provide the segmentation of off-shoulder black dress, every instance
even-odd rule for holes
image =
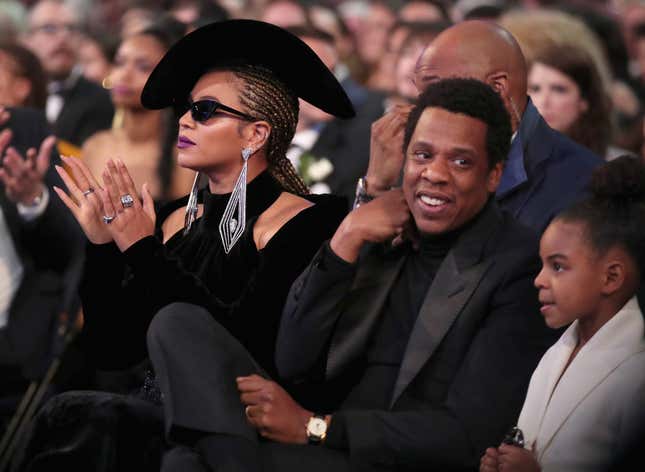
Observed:
[[[203,306],[244,345],[266,372],[277,378],[274,360],[275,344],[281,313],[291,284],[307,265],[323,242],[331,237],[345,214],[347,205],[344,199],[331,196],[306,196],[314,204],[300,212],[285,224],[260,251],[256,248],[253,238],[253,227],[259,215],[272,205],[284,190],[268,172],[263,172],[247,185],[247,224],[243,236],[227,255],[221,243],[218,226],[229,196],[210,194],[206,189],[202,195],[204,210],[187,235],[180,231],[163,244],[158,235],[144,238],[121,253],[115,244],[89,245],[81,291],[85,320],[81,343],[100,369],[124,369],[134,366],[147,358],[146,341],[147,329],[156,312],[168,303],[185,302]],[[91,392],[61,394],[49,401],[34,421],[21,461],[24,467],[30,463],[34,470],[49,470],[55,465],[105,471],[158,469],[158,453],[163,441],[162,411],[160,407],[138,397]],[[187,203],[185,198],[169,205],[160,215],[159,220]]]

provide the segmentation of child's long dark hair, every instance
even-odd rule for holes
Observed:
[[[572,222],[580,222],[586,225],[587,236],[594,249],[601,255],[613,246],[620,246],[632,257],[642,278],[645,274],[645,163],[639,158],[628,156],[622,156],[603,165],[595,170],[590,183],[590,196],[561,213],[556,219]]]

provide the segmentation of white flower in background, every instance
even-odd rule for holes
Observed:
[[[332,163],[328,159],[323,157],[311,163],[308,167],[308,174],[311,180],[315,182],[318,182],[323,180],[332,173],[333,169],[334,169]]]
[[[323,184],[323,181],[333,172],[334,168],[333,164],[327,158],[323,157],[319,158],[308,152],[306,152],[300,155],[297,169],[299,174],[312,193],[329,193],[329,190],[325,191],[314,191],[314,186],[318,184]],[[316,187],[320,190],[323,187]],[[325,183],[325,188],[329,188]]]
[[[326,183],[322,182],[317,182],[319,183],[314,183],[310,188],[310,193],[315,194],[327,194],[331,193],[331,188]]]

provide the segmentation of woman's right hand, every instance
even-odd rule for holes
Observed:
[[[54,186],[54,189],[63,202],[70,210],[81,227],[88,239],[94,244],[104,244],[114,241],[103,218],[104,212],[100,193],[104,191],[82,160],[76,158],[62,157],[63,162],[72,170],[73,179],[63,167],[56,166],[57,171],[69,191],[69,195],[59,188]]]

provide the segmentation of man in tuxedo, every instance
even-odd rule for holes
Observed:
[[[496,197],[501,208],[508,211],[520,221],[541,234],[552,218],[582,195],[593,169],[602,162],[601,158],[548,126],[526,94],[527,88],[527,66],[519,46],[510,33],[493,23],[481,21],[465,21],[443,31],[426,48],[417,62],[415,74],[415,83],[420,93],[429,84],[442,78],[453,77],[466,77],[478,79],[488,84],[500,94],[510,115],[514,132],[511,146]],[[370,195],[377,195],[398,183],[401,167],[400,147],[403,137],[403,126],[409,109],[394,110],[376,123],[373,128],[370,162],[363,186]]]
[[[338,79],[350,98],[356,111],[356,116],[351,120],[337,119],[300,99],[300,113],[297,131],[287,155],[298,169],[304,171],[302,176],[310,186],[313,193],[332,193],[346,197],[350,206],[354,199],[356,179],[365,174],[369,158],[370,131],[372,122],[381,117],[384,111],[385,95],[365,89],[348,76]],[[339,55],[332,36],[315,28],[293,27],[288,30],[309,45],[330,70],[345,70],[339,64]],[[331,166],[327,166],[328,170],[319,176],[313,172],[313,168],[302,164],[301,156],[310,160],[319,160],[326,159]],[[311,175],[306,169],[312,169]]]
[[[114,110],[108,93],[100,87],[85,79],[76,65],[80,38],[80,25],[76,14],[68,5],[58,0],[41,0],[30,9],[28,20],[28,30],[23,42],[40,60],[49,78],[49,93],[46,106],[46,115],[58,139],[78,147],[90,136],[96,132],[111,127]]]
[[[292,287],[281,322],[276,358],[282,384],[320,387],[320,398],[309,410],[298,404],[279,384],[261,376],[249,355],[202,311],[185,317],[185,306],[168,306],[157,314],[148,333],[149,352],[164,395],[172,395],[185,374],[200,365],[205,385],[213,385],[212,391],[196,392],[189,402],[175,396],[165,414],[170,439],[192,448],[175,447],[165,458],[163,470],[199,470],[198,461],[204,459],[213,470],[371,470],[470,470],[478,466],[479,454],[490,444],[499,443],[518,415],[531,374],[543,352],[556,339],[540,317],[533,279],[539,269],[535,234],[500,211],[493,196],[500,179],[511,136],[510,120],[500,97],[486,85],[473,79],[449,79],[432,84],[420,97],[407,123],[404,146],[406,156],[402,189],[392,190],[352,211]],[[187,338],[198,323],[211,338],[204,341],[205,348]],[[238,399],[229,378],[237,376]],[[335,399],[346,397],[340,407],[332,408]],[[406,240],[393,248],[391,240]],[[258,434],[271,441],[258,441]]]
[[[3,109],[0,137],[0,154],[2,158],[0,169],[0,274],[0,344],[0,371],[2,375],[1,396],[21,392],[28,380],[41,377],[50,359],[53,331],[57,318],[64,309],[73,267],[82,251],[82,241],[80,229],[60,200],[53,193],[51,185],[62,185],[49,161],[59,158],[54,149],[55,140],[53,136],[48,137],[48,126],[42,114],[30,109]]]

